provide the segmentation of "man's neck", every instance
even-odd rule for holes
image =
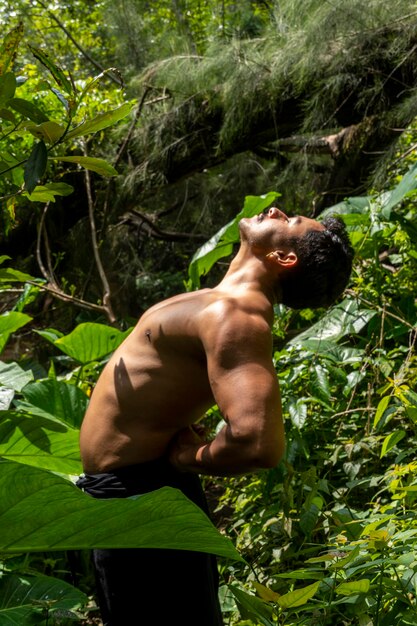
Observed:
[[[277,278],[272,273],[266,259],[256,256],[242,245],[238,252],[232,261],[226,274],[217,287],[223,291],[231,292],[231,295],[237,296],[244,293],[255,292],[262,296],[270,303],[271,309],[277,301]]]

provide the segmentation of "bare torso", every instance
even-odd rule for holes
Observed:
[[[174,297],[154,306],[145,313],[129,336],[115,352],[103,371],[94,389],[81,431],[80,446],[84,471],[94,473],[158,458],[164,454],[171,439],[179,430],[198,421],[214,403],[207,372],[206,355],[200,337],[200,326],[204,323],[204,311],[220,298],[215,290],[203,290]]]

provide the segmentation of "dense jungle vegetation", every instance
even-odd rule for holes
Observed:
[[[223,621],[231,626],[393,626],[417,624],[417,393],[416,389],[417,285],[417,7],[412,0],[304,0],[155,0],[0,0],[0,626],[99,624],[88,552],[91,547],[172,547],[213,552],[219,556]],[[178,292],[215,284],[237,247],[237,222],[242,215],[254,215],[273,205],[317,219],[335,213],[345,220],[355,252],[354,270],[346,294],[329,310],[293,310],[277,305],[274,327],[274,362],[281,389],[287,437],[286,458],[273,470],[233,479],[206,478],[214,525],[182,495],[168,488],[136,500],[96,502],[73,486],[80,471],[78,432],[91,390],[104,364],[148,306]],[[215,432],[222,420],[214,406],[204,421]]]

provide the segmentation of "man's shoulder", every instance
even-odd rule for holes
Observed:
[[[271,327],[269,319],[262,307],[255,302],[242,298],[238,298],[231,296],[220,296],[216,298],[201,311],[198,322],[200,336],[205,344],[230,345],[243,342],[261,341],[269,341],[271,334]]]

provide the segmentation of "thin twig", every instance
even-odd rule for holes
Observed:
[[[97,311],[108,315],[108,309],[103,305],[97,305],[95,304],[65,293],[60,289],[50,285],[46,285],[39,283],[35,281],[27,280],[26,282],[32,285],[49,293],[58,299],[63,301],[72,303],[79,307],[84,309]]]
[[[50,249],[46,239],[47,254],[48,262],[48,268],[46,268],[42,260],[41,245],[42,234],[47,237],[46,232],[45,219],[50,203],[48,202],[45,206],[42,214],[39,226],[36,245],[36,256],[39,267],[43,276],[49,283],[44,285],[37,282],[28,280],[28,283],[49,293],[58,299],[66,302],[70,302],[84,309],[97,311],[104,313],[108,316],[108,308],[104,305],[97,305],[71,295],[67,294],[61,289],[57,283],[53,273],[50,254]]]
[[[192,233],[165,231],[161,229],[153,222],[151,218],[142,213],[136,209],[132,208],[129,212],[122,216],[122,221],[119,223],[131,223],[140,226],[144,224],[148,227],[147,232],[156,239],[167,241],[186,241],[192,239],[199,241],[205,241],[206,237],[200,234]]]
[[[117,154],[113,165],[116,167],[120,161],[127,148],[133,134],[134,129],[142,112],[146,97],[149,92],[152,88],[150,86],[146,86],[141,99],[137,107],[135,115],[130,126],[127,134]]]
[[[151,86],[146,86],[144,92],[136,110],[135,114],[126,136],[119,150],[112,165],[116,168],[127,149],[132,137],[135,128],[144,106],[146,96],[152,88]],[[103,238],[106,227],[110,198],[115,185],[115,179],[111,178],[107,186],[106,193],[103,205],[103,220],[100,235]]]
[[[384,311],[385,315],[393,318],[402,323],[411,330],[414,331],[415,327],[404,319],[398,316],[386,309],[379,305],[375,305],[375,303],[369,301],[350,289],[346,289],[346,293],[353,296],[358,299],[365,304],[375,309],[379,312]]]
[[[55,282],[53,275],[50,274],[44,264],[42,259],[41,248],[41,244],[42,234],[46,233],[45,224],[45,219],[50,203],[48,202],[45,206],[42,213],[38,231],[36,247],[36,256],[39,267],[43,276],[55,289],[59,289],[57,284]]]
[[[49,10],[45,3],[40,0],[36,0],[41,7],[46,11],[51,18],[59,27],[65,34],[68,38],[88,61],[98,69],[102,72],[106,69],[87,52],[75,39],[65,26],[53,12]],[[114,82],[120,86],[123,86],[123,82],[120,78],[113,74],[109,72],[109,78]]]
[[[112,309],[111,302],[111,293],[109,284],[100,258],[96,227],[94,215],[94,204],[92,194],[90,172],[86,168],[85,173],[85,177],[87,197],[89,219],[92,243],[94,257],[103,288],[103,304],[108,318],[111,323],[115,322],[116,318]],[[87,157],[87,150],[84,144],[84,153]]]

